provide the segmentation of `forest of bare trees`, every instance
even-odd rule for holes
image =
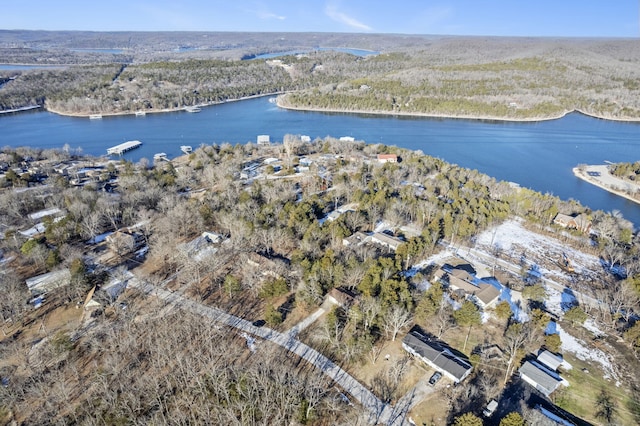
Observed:
[[[23,280],[36,274],[68,268],[73,279],[50,303],[50,307],[81,302],[94,285],[103,306],[92,321],[54,334],[40,332],[41,343],[15,335],[2,343],[4,363],[0,375],[10,380],[2,389],[3,412],[37,423],[52,416],[61,422],[91,423],[93,417],[112,425],[127,417],[153,423],[199,423],[203,418],[217,419],[213,423],[323,423],[325,418],[351,425],[360,414],[357,409],[345,410],[330,383],[293,358],[274,366],[270,357],[287,358],[275,349],[249,355],[244,340],[185,314],[175,314],[150,298],[126,300],[121,306],[99,289],[120,272],[101,266],[90,243],[97,235],[136,225],[148,250],[145,260],[127,257],[132,248],[116,249],[115,258],[152,283],[183,292],[186,296],[253,321],[262,318],[276,329],[293,310],[310,314],[333,288],[344,287],[360,295],[360,303],[349,310],[337,307],[303,339],[344,366],[354,368],[364,360],[377,361],[384,346],[392,343],[412,324],[419,324],[437,337],[458,333],[468,336],[482,332],[478,307],[461,299],[462,308],[453,310],[437,284],[424,293],[417,286],[433,272],[426,269],[410,277],[403,272],[438,250],[442,241],[470,244],[478,233],[511,217],[523,218],[531,229],[551,235],[580,250],[601,256],[605,269],[575,279],[574,289],[607,302],[612,310],[579,306],[566,320],[580,324],[588,315],[610,334],[624,339],[630,353],[640,347],[634,316],[638,311],[639,241],[630,224],[622,218],[508,184],[416,152],[329,138],[308,143],[288,134],[286,144],[265,148],[252,145],[204,145],[178,163],[110,162],[94,181],[78,188],[49,170],[49,185],[38,185],[28,174],[7,173],[0,193],[3,255],[1,309],[8,337],[18,324],[32,324],[38,311],[26,304],[30,297]],[[493,397],[526,352],[544,344],[554,348],[559,344],[542,333],[551,317],[543,310],[544,288],[532,282],[523,290],[532,322],[525,327],[514,320],[508,307],[496,308],[498,334],[493,337],[504,348],[504,357],[487,359],[484,371],[451,394],[451,417],[477,407],[455,402]],[[303,154],[322,157],[331,175],[331,185],[313,173],[284,179],[259,179],[247,185],[237,177],[247,163],[266,156],[280,156],[284,164],[296,165]],[[396,229],[410,222],[423,231],[418,236],[407,236],[395,252],[368,246],[343,246],[343,239],[359,231],[369,232],[382,220]],[[593,237],[549,227],[557,212],[588,214],[598,235]],[[206,230],[216,232],[229,240],[206,258],[193,257],[185,244]],[[3,152],[0,160],[12,167],[28,158],[70,160],[72,153],[22,148]],[[61,220],[45,220],[45,232],[28,239],[17,231],[33,225],[27,214],[54,206],[66,212]],[[401,396],[394,374],[381,373],[371,384],[382,399],[394,401]],[[381,165],[366,161],[378,153],[391,151],[401,156],[401,163]],[[358,206],[335,220],[321,221],[334,207],[349,204]],[[118,177],[116,194],[97,190],[100,183]],[[271,407],[268,399],[274,394],[280,399]],[[623,266],[627,276],[614,274]]]
[[[99,54],[61,46],[51,52],[49,64],[66,65],[61,69],[0,71],[0,108],[4,110],[39,104],[59,113],[84,115],[157,111],[264,94],[289,93],[279,99],[279,104],[286,107],[399,114],[419,114],[518,120],[552,118],[576,110],[607,119],[637,120],[640,115],[638,100],[638,48],[629,40],[536,39],[419,37],[326,35],[321,37],[329,46],[356,47],[377,50],[381,53],[364,57],[333,51],[318,51],[304,43],[317,38],[313,34],[301,35],[295,43],[287,37],[270,46],[258,36],[214,33],[198,42],[186,35],[168,41],[162,33],[143,36],[132,33],[126,41],[122,35],[112,35],[112,50],[124,52]],[[18,48],[4,48],[9,62],[42,65],[31,48],[38,43],[23,38]],[[243,60],[239,58],[272,51],[301,51],[272,60]],[[145,44],[155,37],[163,42],[152,47]],[[111,35],[106,34],[95,46],[104,46]],[[3,34],[8,39],[21,38],[14,34]],[[56,34],[46,34],[54,41]]]

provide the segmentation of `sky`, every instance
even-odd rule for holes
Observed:
[[[279,32],[336,32],[508,36],[614,37],[640,37],[639,0],[199,0],[112,0],[106,1],[84,0],[1,0],[0,5],[0,29],[127,31],[256,31]]]

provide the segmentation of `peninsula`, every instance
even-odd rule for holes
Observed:
[[[640,204],[640,184],[613,176],[609,171],[609,165],[581,165],[572,169],[575,176],[589,183],[599,187],[609,192],[627,199],[636,203]]]

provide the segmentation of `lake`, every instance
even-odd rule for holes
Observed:
[[[602,164],[606,162],[640,161],[640,124],[600,120],[575,113],[558,120],[528,123],[494,122],[457,119],[435,119],[293,111],[281,109],[264,97],[201,108],[201,113],[174,112],[136,117],[132,115],[103,118],[99,120],[59,116],[45,111],[31,112],[0,116],[0,146],[32,146],[42,148],[61,148],[66,144],[92,155],[104,155],[107,148],[129,140],[141,140],[144,146],[123,155],[126,160],[137,161],[144,156],[150,160],[155,153],[164,152],[170,157],[181,155],[180,146],[229,142],[233,144],[255,142],[258,134],[269,134],[272,141],[282,141],[284,134],[301,134],[313,137],[350,136],[368,143],[382,143],[416,150],[468,168],[475,169],[501,180],[511,181],[544,193],[548,192],[565,199],[573,198],[592,208],[609,211],[618,210],[636,225],[640,225],[640,205],[609,193],[574,177],[571,169],[579,164]]]

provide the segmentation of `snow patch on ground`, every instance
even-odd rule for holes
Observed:
[[[92,239],[89,240],[85,243],[90,244],[98,244],[106,240],[106,237],[114,233],[111,231],[96,236]]]
[[[589,318],[584,322],[583,327],[585,328],[591,332],[597,337],[603,336],[606,334],[600,329],[599,329],[595,322],[592,318]]]
[[[491,252],[497,249],[516,258],[523,256],[530,263],[529,259],[544,259],[556,263],[565,253],[578,274],[584,271],[600,270],[599,259],[595,256],[575,250],[551,237],[527,230],[522,224],[522,220],[513,219],[507,221],[496,227],[481,233],[476,240],[476,247]],[[554,276],[569,279],[568,275],[559,269],[551,270],[541,267],[539,272],[548,277]]]
[[[570,289],[566,289],[562,293],[555,289],[545,285],[547,296],[545,301],[545,305],[548,311],[556,315],[561,316],[572,307],[578,305],[577,299]]]
[[[386,230],[391,229],[392,227],[389,223],[382,221],[377,223],[375,228],[374,231],[377,232],[382,232]]]
[[[600,364],[605,374],[603,376],[605,379],[612,378],[616,380],[616,386],[619,386],[619,379],[616,372],[613,367],[613,364],[609,357],[602,350],[595,348],[590,349],[586,347],[585,343],[569,334],[556,324],[555,328],[560,336],[562,343],[561,347],[563,351],[570,352],[574,354],[579,360],[594,362]]]
[[[246,340],[249,350],[253,353],[255,353],[257,348],[256,339],[245,332],[242,332],[240,335]]]
[[[458,302],[453,300],[449,295],[448,293],[445,293],[443,297],[444,297],[444,300],[452,306],[453,310],[458,310],[461,308],[462,304]]]

